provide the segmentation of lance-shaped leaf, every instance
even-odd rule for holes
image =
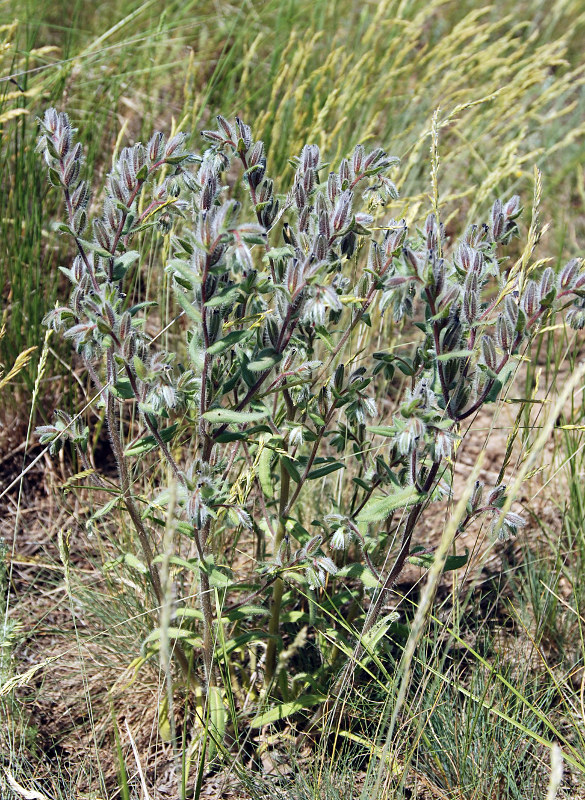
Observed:
[[[428,569],[432,564],[434,560],[434,554],[426,552],[424,548],[420,547],[414,547],[410,556],[406,560],[413,564]],[[466,565],[469,558],[469,552],[467,549],[465,554],[459,556],[455,555],[448,556],[443,567],[443,572],[451,571],[462,567]]]
[[[294,700],[289,702],[283,703],[258,716],[250,722],[251,728],[259,728],[265,725],[287,718],[291,715],[325,701],[326,697],[314,694],[301,695],[301,696]]]
[[[203,418],[212,423],[219,424],[239,424],[249,422],[255,422],[261,420],[270,414],[268,410],[249,412],[238,411],[229,409],[220,408],[216,408],[208,411],[203,414]]]
[[[358,523],[383,521],[395,510],[415,504],[423,496],[412,486],[408,486],[401,489],[398,489],[390,495],[373,497],[365,506],[360,513],[357,518]]]

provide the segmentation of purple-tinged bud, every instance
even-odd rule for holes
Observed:
[[[503,212],[507,220],[513,220],[521,213],[520,198],[518,195],[513,195],[509,200],[504,203]]]
[[[340,187],[342,191],[346,189],[349,185],[350,179],[350,172],[349,163],[347,159],[343,159],[340,164],[339,175]]]
[[[505,222],[503,213],[498,214],[497,216],[492,213],[492,233],[494,241],[498,241],[501,237],[504,231]]]
[[[339,198],[332,216],[332,223],[334,231],[337,232],[341,231],[350,221],[351,210],[353,199],[353,192],[349,191],[344,191]]]
[[[45,113],[43,124],[52,134],[56,131],[58,123],[58,113],[55,108],[49,108]]]
[[[507,295],[504,302],[504,314],[515,331],[518,319],[518,315],[519,311],[518,306],[514,299],[511,295]]]
[[[463,271],[468,272],[473,262],[475,251],[465,242],[461,242],[455,254],[455,264]]]
[[[148,158],[153,164],[161,160],[163,155],[165,143],[165,135],[159,131],[154,133],[147,146],[147,152]]]
[[[252,147],[248,155],[247,162],[249,167],[257,165],[263,161],[264,163],[264,168],[266,165],[266,161],[264,155],[264,145],[262,141],[257,141]]]
[[[384,150],[381,148],[376,148],[371,151],[365,159],[363,166],[364,171],[368,170],[376,164],[380,159],[386,155]]]
[[[111,174],[109,177],[109,188],[112,195],[114,197],[121,202],[125,203],[128,197],[126,190],[122,186],[118,179]]]
[[[364,159],[365,152],[363,146],[358,144],[355,148],[352,163],[354,175],[356,176],[360,173]]]
[[[305,205],[302,209],[299,214],[298,223],[299,231],[304,233],[308,232],[309,227],[310,213],[309,206]]]
[[[528,318],[532,317],[537,312],[539,308],[538,286],[534,280],[529,280],[525,286],[524,293],[521,299],[521,305]]]
[[[338,175],[334,172],[330,172],[328,178],[328,182],[327,187],[328,197],[332,205],[335,205],[338,196],[341,190],[340,187],[340,183]]]
[[[394,289],[404,285],[409,282],[409,278],[402,276],[395,275],[390,277],[386,278],[384,282],[384,288],[388,290]]]
[[[510,352],[514,338],[514,327],[505,313],[499,315],[496,324],[496,333],[495,335],[498,346],[506,353]]]
[[[128,161],[126,159],[121,163],[121,168],[122,178],[127,189],[131,192],[134,188],[135,182],[135,177],[132,171],[132,169]]]
[[[104,249],[110,251],[111,243],[107,232],[105,227],[103,223],[99,218],[93,221],[94,236],[97,243]]]
[[[328,252],[328,241],[326,237],[319,233],[316,238],[314,246],[313,251],[316,261],[320,262],[326,260]]]
[[[573,288],[578,272],[580,264],[579,259],[572,259],[562,269],[559,276],[559,287],[561,290],[565,290]]]
[[[316,175],[315,171],[311,168],[304,172],[303,179],[303,186],[305,191],[307,195],[310,195],[313,190],[315,186],[316,180]]]
[[[73,230],[76,235],[82,235],[87,225],[87,214],[84,208],[79,208],[75,213],[71,222],[71,226]]]
[[[500,484],[489,492],[486,499],[487,506],[496,505],[502,498],[507,488],[505,484]]]
[[[79,284],[83,276],[84,272],[84,266],[83,261],[80,255],[77,255],[74,259],[72,267],[74,277],[77,284]]]
[[[130,314],[127,310],[122,316],[120,320],[119,327],[119,335],[121,340],[124,341],[129,335],[131,331],[132,327],[132,319]]]
[[[205,131],[201,131],[201,136],[208,141],[212,143],[224,143],[224,137],[217,132],[208,130],[203,130]]]
[[[368,266],[370,270],[376,274],[380,274],[382,270],[383,266],[383,261],[381,249],[377,242],[372,241],[370,248],[369,257],[369,261]]]
[[[303,186],[300,182],[297,182],[294,187],[294,192],[295,202],[299,211],[303,209],[306,205],[307,201],[307,195],[305,190]]]
[[[305,145],[301,152],[300,162],[303,172],[306,172],[312,169],[316,169],[319,165],[320,153],[319,149],[317,145],[311,144],[313,145]]]
[[[63,127],[63,130],[58,138],[57,149],[60,158],[62,158],[68,154],[71,148],[72,142],[72,131],[70,127]]]
[[[121,354],[123,358],[126,362],[131,362],[133,359],[136,352],[136,345],[135,340],[133,336],[129,336],[123,339],[121,349]]]
[[[408,233],[408,229],[404,219],[399,223],[395,220],[391,219],[389,223],[389,230],[386,232],[383,244],[385,253],[388,258],[398,253],[404,244]]]
[[[88,186],[85,181],[81,181],[72,192],[71,199],[72,206],[75,212],[80,208],[85,208],[88,204],[90,195]]]
[[[246,151],[251,147],[252,143],[252,139],[251,130],[249,126],[244,123],[239,117],[235,118],[236,123],[236,127],[239,139],[243,141]]]
[[[479,480],[475,482],[474,488],[469,502],[472,511],[476,510],[480,507],[482,499],[483,493],[483,484]]]
[[[132,163],[133,169],[136,175],[146,163],[146,152],[144,147],[141,143],[137,143],[131,150],[132,159]]]
[[[69,187],[75,184],[79,174],[80,170],[80,161],[71,160],[65,167],[62,174],[62,181],[64,186]]]
[[[496,367],[496,361],[497,359],[495,345],[492,336],[488,334],[484,334],[481,340],[482,356],[487,367],[493,371]]]
[[[104,313],[106,317],[111,328],[113,328],[116,319],[114,311],[110,304],[106,302],[104,305]]]
[[[471,326],[475,323],[477,316],[479,301],[479,293],[477,276],[475,272],[470,271],[466,278],[463,291],[463,317],[467,324]]]
[[[443,292],[438,299],[438,304],[440,309],[443,310],[448,307],[459,297],[460,293],[460,287],[454,284],[448,285],[445,288]]]
[[[426,247],[428,251],[436,251],[438,246],[437,225],[435,214],[433,212],[427,216],[425,223]]]
[[[234,132],[232,127],[225,117],[218,114],[216,118],[219,126],[225,135],[228,140],[234,139]]]
[[[444,259],[436,257],[433,252],[432,267],[434,287],[436,295],[440,294],[444,286],[446,278],[446,269]]]
[[[544,300],[554,287],[555,278],[555,274],[553,268],[547,267],[544,271],[541,277],[539,291],[541,301]]]
[[[416,276],[419,276],[420,263],[418,255],[411,249],[408,246],[404,246],[402,250],[403,259],[406,265],[409,266]]]

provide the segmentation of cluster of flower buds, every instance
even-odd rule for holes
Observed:
[[[64,411],[58,410],[54,414],[54,421],[52,425],[38,426],[36,431],[42,445],[49,445],[50,454],[53,455],[59,451],[66,441],[70,441],[74,446],[79,448],[84,453],[87,449],[89,433],[89,428],[83,424],[79,418],[74,419]]]
[[[280,325],[285,318],[298,318],[306,325],[323,326],[328,318],[335,320],[342,311],[339,296],[346,287],[344,282],[339,280],[340,263],[355,254],[360,238],[369,236],[373,218],[367,213],[353,211],[358,192],[384,191],[387,196],[397,197],[396,189],[385,173],[399,161],[378,148],[367,154],[363,146],[357,145],[352,159],[343,159],[337,172],[329,172],[326,186],[322,185],[320,174],[323,168],[319,148],[315,145],[306,145],[298,158],[292,160],[296,167],[292,190],[282,212],[292,206],[295,212],[295,219],[285,221],[283,228],[284,248],[275,248],[267,253],[275,276],[282,283],[287,296],[277,298]],[[249,127],[236,118],[234,124],[222,117],[218,117],[218,131],[204,131],[202,135],[212,146],[212,152],[237,155],[243,163],[258,220],[267,231],[272,227],[279,212],[280,204],[274,195],[273,183],[266,175],[266,160],[262,142],[253,142]],[[395,242],[390,234],[385,241],[386,252],[394,243],[394,252],[399,248],[398,235]],[[383,273],[384,265],[380,264],[379,272]]]
[[[36,149],[42,153],[48,168],[49,179],[52,185],[62,188],[66,199],[68,222],[66,228],[76,236],[82,236],[87,226],[87,208],[90,198],[90,192],[87,183],[79,177],[84,160],[81,144],[74,142],[75,131],[66,113],[59,113],[52,108],[47,110],[40,124],[42,132]]]
[[[305,545],[298,548],[291,555],[289,552],[290,548],[287,536],[283,541],[279,551],[275,556],[271,569],[275,568],[281,571],[294,571],[304,568],[305,576],[308,586],[312,589],[323,589],[328,575],[335,575],[338,570],[332,559],[320,552],[323,539],[320,534],[311,538]]]
[[[506,541],[517,534],[518,530],[526,526],[525,518],[514,512],[508,512],[502,515],[502,510],[507,500],[505,484],[500,484],[485,492],[485,486],[479,479],[475,484],[473,491],[467,506],[467,517],[459,530],[463,530],[466,524],[474,517],[484,514],[491,516],[492,530],[496,531],[500,541]]]

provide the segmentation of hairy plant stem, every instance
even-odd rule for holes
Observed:
[[[153,563],[153,552],[142,520],[132,497],[130,481],[127,466],[125,461],[118,428],[113,407],[113,398],[109,395],[106,404],[106,420],[110,441],[118,469],[122,490],[122,496],[127,510],[138,535],[143,554],[147,565],[156,599],[160,605],[162,599],[162,591],[157,567]]]
[[[110,442],[118,470],[124,504],[138,536],[144,559],[148,568],[151,582],[158,606],[163,604],[163,593],[159,573],[154,561],[154,556],[147,532],[137,507],[132,496],[131,481],[123,450],[120,429],[116,419],[113,397],[101,384],[96,374],[97,387],[105,401],[106,423]],[[173,655],[186,679],[197,684],[190,668],[189,662],[180,644],[176,643],[173,650]],[[113,354],[110,348],[106,355],[111,367],[113,363]]]
[[[215,684],[213,665],[214,643],[214,616],[211,598],[211,589],[205,559],[207,552],[207,544],[211,530],[211,519],[207,518],[202,528],[195,529],[195,541],[201,563],[199,591],[199,598],[203,619],[203,655],[206,685],[208,689]],[[209,267],[209,258],[207,258],[203,270],[201,284],[201,316],[204,350],[203,366],[201,380],[199,429],[202,465],[209,465],[213,447],[213,441],[209,434],[204,414],[208,409],[207,384],[208,375],[211,363],[211,358],[208,352],[209,344],[209,335],[207,323],[206,293],[205,289]]]
[[[273,679],[276,667],[277,639],[280,623],[280,615],[284,586],[282,578],[278,577],[274,583],[268,632],[269,636],[266,653],[265,674],[265,686],[269,686]],[[284,459],[281,459],[280,464],[279,524],[274,542],[274,555],[278,553],[286,533],[286,515],[289,503],[290,483],[290,476],[284,465]],[[287,407],[286,419],[291,422],[294,418],[295,412],[288,390],[284,389],[284,395]],[[288,451],[288,442],[282,444],[283,450]]]

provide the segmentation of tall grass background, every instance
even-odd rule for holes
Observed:
[[[112,148],[147,137],[154,127],[196,132],[218,113],[241,116],[265,142],[274,173],[292,177],[288,159],[307,142],[317,142],[328,161],[336,162],[358,142],[378,143],[401,158],[395,216],[412,220],[427,212],[431,187],[429,156],[431,122],[437,108],[440,131],[440,203],[448,229],[485,212],[496,196],[517,193],[530,205],[536,165],[542,174],[541,222],[548,227],[540,251],[552,259],[581,255],[584,241],[585,9],[579,0],[487,3],[432,1],[354,3],[349,0],[290,0],[286,2],[71,2],[0,3],[0,243],[1,316],[0,360],[6,379],[1,385],[0,460],[25,440],[32,423],[48,415],[56,396],[70,403],[80,390],[65,352],[45,338],[41,320],[59,293],[59,265],[67,254],[51,223],[56,211],[37,153],[35,115],[51,104],[66,110],[79,128],[90,174],[105,177]],[[584,447],[585,409],[579,385],[559,408],[556,394],[579,364],[578,335],[558,329],[542,333],[537,358],[520,371],[513,394],[487,425],[483,439],[503,427],[518,466],[531,451],[541,454],[523,498],[532,516],[531,532],[491,562],[492,550],[483,556],[484,568],[449,586],[443,581],[429,617],[422,618],[415,649],[354,693],[351,714],[362,733],[336,735],[302,758],[291,742],[282,742],[280,760],[287,765],[284,787],[291,797],[401,797],[462,797],[544,797],[551,793],[551,745],[560,743],[565,757],[565,779],[558,796],[584,796],[583,630],[585,535]],[[50,500],[51,515],[40,518],[39,567],[14,584],[20,548],[22,493],[10,504],[0,481],[5,511],[1,532],[7,538],[1,659],[3,731],[0,735],[0,791],[20,796],[15,784],[53,798],[110,797],[112,772],[117,776],[116,797],[139,794],[143,769],[151,781],[164,748],[153,725],[132,750],[128,732],[102,697],[94,707],[100,674],[131,674],[117,686],[130,705],[158,705],[157,691],[164,692],[164,676],[151,675],[146,689],[131,671],[143,629],[139,603],[102,570],[104,544],[97,538],[80,545],[84,566],[62,564],[55,541],[65,513],[83,514],[76,503]],[[49,748],[33,710],[71,690],[76,696],[60,707],[64,726],[81,741],[74,758],[54,737]],[[136,293],[158,299],[167,321],[173,314],[159,254],[154,248],[147,272],[137,277]],[[64,625],[70,638],[65,657],[48,663],[41,641]],[[275,779],[236,769],[252,797],[270,796]],[[46,466],[49,496],[67,476]],[[415,590],[404,601],[415,619],[424,591]],[[25,448],[19,451],[19,469],[31,462]],[[27,609],[45,609],[27,625]],[[103,577],[98,589],[92,586],[92,572]],[[538,438],[549,425],[546,443]]]

